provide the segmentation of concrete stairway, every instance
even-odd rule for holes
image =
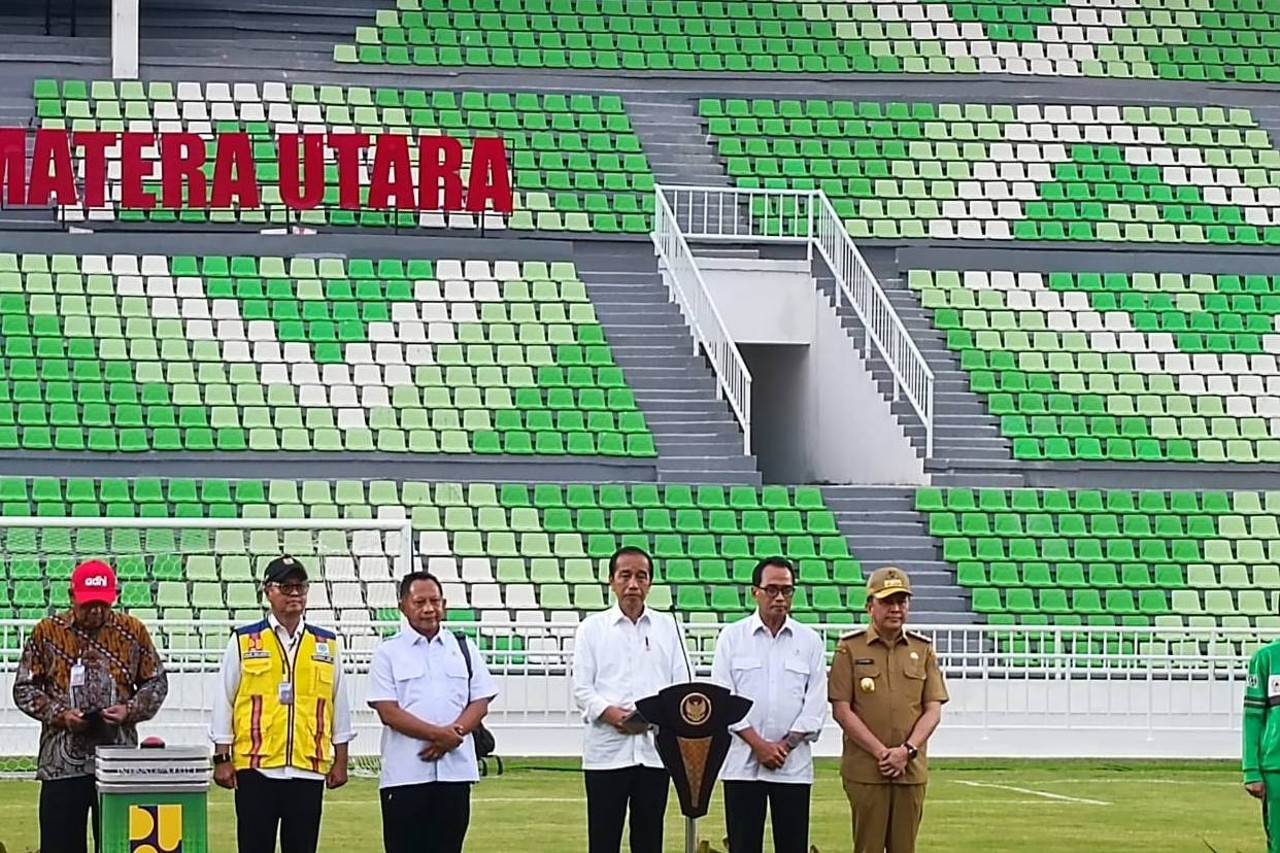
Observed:
[[[1023,485],[1022,477],[1009,471],[1011,451],[1007,440],[999,434],[997,420],[988,414],[984,403],[968,390],[967,378],[959,367],[958,360],[945,345],[945,338],[934,329],[928,313],[899,278],[891,251],[866,249],[863,255],[935,376],[934,455],[925,465],[934,483],[948,483],[953,476],[956,484],[999,487]],[[926,453],[926,430],[915,410],[902,392],[893,400],[895,382],[888,364],[868,342],[865,327],[843,294],[837,301],[837,282],[819,262],[815,266],[817,287],[837,314],[852,344],[859,352],[900,427],[921,458]],[[769,247],[769,257],[795,257],[801,249]],[[957,462],[966,467],[962,474],[952,474],[952,465]]]
[[[716,378],[704,358],[692,355],[693,346],[688,327],[677,306],[670,301],[649,245],[620,246],[611,253],[600,251],[583,256],[599,243],[577,248],[578,265],[617,360],[623,368],[650,425],[659,454],[659,480],[667,481],[760,482],[754,456],[744,455],[741,430],[727,402],[716,397]],[[708,143],[693,99],[686,96],[649,93],[625,97],[626,110],[659,185],[730,186],[722,164]],[[743,249],[701,245],[696,251],[704,255],[743,254]]]
[[[698,115],[696,99],[685,95],[665,96],[655,93],[626,96],[625,101],[632,127],[645,150],[657,184],[671,186],[730,187],[732,183],[714,145],[710,144],[703,121]],[[702,226],[713,227],[716,222],[737,216],[736,232],[723,225],[722,231],[745,234],[751,230],[745,200],[735,213],[722,199],[712,208],[707,208],[699,197],[676,194],[667,197],[672,201],[681,220],[693,223],[695,229]]]
[[[684,96],[665,97],[655,94],[629,95],[624,100],[632,128],[639,138],[658,184],[680,184],[700,186],[730,186],[730,181],[714,148],[709,145],[694,99]]]
[[[1009,441],[1000,434],[998,420],[988,413],[984,400],[969,390],[967,375],[960,367],[958,357],[947,347],[944,334],[934,328],[930,311],[921,307],[917,295],[908,288],[891,252],[873,250],[864,253],[888,298],[933,372],[935,379],[935,428],[933,457],[925,465],[936,484],[961,484],[975,486],[1006,487],[1022,485],[1023,479],[1011,469],[1011,449]],[[900,400],[893,405],[895,413],[902,411],[909,435],[922,449],[924,431],[906,400]],[[871,359],[872,368],[886,393],[892,392],[892,378],[887,366],[879,357]],[[851,309],[845,305],[841,313],[852,337],[861,344],[862,329]]]
[[[941,560],[937,544],[927,531],[925,516],[914,510],[914,490],[909,488],[885,487],[826,487],[822,489],[827,507],[835,514],[838,526],[848,541],[851,552],[862,563],[865,574],[885,565],[898,566],[909,574],[914,590],[910,620],[917,624],[975,624],[980,621],[969,608],[969,596],[956,582],[951,566]]]
[[[744,454],[741,429],[726,401],[717,398],[715,377],[703,358],[693,355],[692,338],[678,308],[670,302],[649,247],[638,243],[582,242],[575,247],[575,261],[602,324],[615,359],[622,369],[652,432],[658,453],[658,478],[665,482],[710,482],[759,484],[760,476],[754,456]]]

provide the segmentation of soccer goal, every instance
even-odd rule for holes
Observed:
[[[9,697],[24,642],[34,624],[46,615],[69,608],[69,578],[76,563],[96,558],[113,565],[120,583],[119,609],[143,619],[169,671],[170,693],[160,714],[143,728],[173,743],[204,744],[212,691],[219,689],[217,672],[233,626],[261,619],[265,606],[261,593],[261,575],[268,561],[285,553],[296,557],[310,573],[307,621],[339,632],[345,649],[348,673],[362,673],[379,638],[400,629],[396,584],[403,574],[416,568],[416,544],[410,522],[402,511],[395,518],[298,519],[272,518],[5,517],[0,538],[0,697],[0,773],[28,773],[33,770],[40,726],[13,707]],[[370,732],[353,746],[377,753],[377,722],[352,691],[357,726]]]

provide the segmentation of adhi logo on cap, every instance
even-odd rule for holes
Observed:
[[[105,588],[109,586],[109,579],[104,575],[92,575],[82,579],[82,585],[86,587],[98,587]]]

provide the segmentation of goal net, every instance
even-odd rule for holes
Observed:
[[[306,620],[341,634],[347,673],[365,672],[371,651],[381,636],[398,631],[397,581],[415,566],[415,544],[409,520],[399,508],[381,507],[379,519],[334,519],[6,517],[0,535],[0,696],[9,697],[23,647],[32,627],[44,616],[69,608],[70,575],[75,565],[91,558],[105,561],[116,570],[121,588],[117,607],[144,621],[168,670],[170,691],[158,717],[140,727],[144,735],[159,735],[171,744],[206,744],[211,700],[220,686],[217,674],[232,628],[262,618],[261,576],[269,560],[286,553],[299,559],[310,575]],[[0,703],[0,775],[33,772],[40,726],[6,701]],[[363,695],[363,676],[352,676],[361,683],[349,691],[357,729],[369,732],[352,744],[357,766],[371,769],[376,763],[378,721],[356,696]]]

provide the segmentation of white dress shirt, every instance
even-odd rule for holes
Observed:
[[[217,691],[213,700],[210,736],[214,744],[231,744],[234,740],[233,708],[241,677],[239,641],[234,631],[222,660],[221,675],[223,690]],[[350,742],[356,736],[352,727],[349,699],[345,687],[340,650],[334,659],[334,710],[332,742],[336,745]],[[292,636],[273,614],[268,613],[267,621],[276,634],[290,661],[291,669],[304,629],[304,621],[300,621]],[[257,770],[264,776],[274,779],[297,779],[324,780],[324,775],[290,766]]]
[[[451,725],[471,701],[496,698],[499,691],[476,646],[464,636],[471,657],[472,675],[468,680],[467,666],[454,634],[442,627],[431,639],[406,626],[397,634],[377,647],[372,658],[366,701],[370,704],[381,701],[395,701],[400,708],[418,718],[434,725]],[[435,761],[425,761],[418,754],[428,743],[383,726],[381,743],[381,788],[436,782],[474,782],[480,780],[473,736],[469,733],[460,745]]]
[[[825,724],[828,706],[825,646],[820,634],[788,617],[776,636],[771,633],[757,613],[724,627],[716,642],[711,680],[754,702],[745,719],[729,726],[731,733],[753,728],[765,741],[780,742],[790,732],[804,733],[814,740]],[[807,738],[790,752],[782,768],[774,771],[760,766],[747,743],[735,734],[720,775],[727,781],[761,781],[808,784],[813,782],[813,766],[810,742]]]
[[[632,623],[616,603],[613,607],[583,619],[576,632],[573,663],[573,691],[575,703],[583,715],[585,725],[582,766],[584,770],[609,770],[641,765],[656,768],[663,766],[656,749],[652,732],[635,735],[622,734],[599,718],[610,705],[634,710],[636,701],[654,694],[671,685],[692,680],[681,645],[684,639],[672,615],[646,607],[636,622]]]

